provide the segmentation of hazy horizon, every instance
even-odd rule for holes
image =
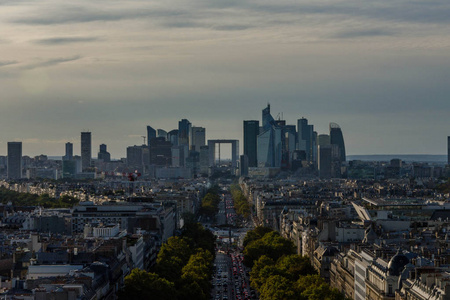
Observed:
[[[447,138],[450,134],[450,84],[450,37],[448,33],[450,2],[442,0],[432,1],[367,1],[337,0],[299,1],[235,0],[214,2],[201,0],[183,1],[176,0],[160,1],[148,0],[116,1],[82,0],[72,3],[60,0],[5,0],[0,3],[1,47],[0,72],[2,96],[0,102],[0,155],[6,155],[8,141],[23,141],[23,155],[64,155],[64,142],[74,142],[74,154],[80,154],[80,131],[92,131],[92,152],[97,153],[99,144],[106,143],[113,158],[125,157],[127,146],[142,144],[147,125],[168,130],[177,128],[179,119],[186,118],[196,126],[206,127],[206,139],[239,139],[242,154],[242,120],[261,119],[261,111],[270,101],[273,116],[282,115],[288,124],[296,124],[297,118],[306,117],[318,133],[328,133],[328,122],[336,122],[342,127],[347,153],[410,153],[439,154],[447,150]]]

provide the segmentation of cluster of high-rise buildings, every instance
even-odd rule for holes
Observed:
[[[337,123],[329,123],[329,133],[322,134],[315,131],[314,126],[305,118],[298,119],[295,126],[282,119],[272,117],[269,104],[262,111],[262,120],[243,120],[243,155],[239,156],[239,141],[222,139],[206,140],[206,131],[204,127],[193,126],[189,120],[183,119],[178,122],[178,128],[168,131],[147,126],[143,144],[128,146],[126,150],[126,157],[119,160],[112,160],[106,144],[101,144],[96,159],[92,154],[92,132],[81,132],[81,156],[74,155],[72,142],[65,143],[65,155],[56,163],[41,156],[33,158],[22,156],[22,142],[8,142],[8,157],[0,157],[0,175],[9,179],[30,178],[95,178],[102,174],[128,174],[133,173],[152,178],[188,178],[211,175],[212,171],[220,163],[220,144],[231,144],[231,161],[229,165],[232,174],[244,176],[270,177],[284,170],[288,170],[302,176],[317,176],[323,179],[330,178],[350,178],[359,175],[362,165],[359,161],[346,163],[346,151],[342,130]],[[379,172],[377,168],[369,166],[373,179]],[[450,165],[450,137],[448,137],[448,162]],[[383,167],[383,173],[390,174],[391,169]]]
[[[288,125],[285,120],[277,120],[272,117],[270,110],[270,104],[262,110],[262,124],[257,120],[248,120],[244,121],[244,155],[241,160],[241,173],[246,176],[251,168],[274,168],[289,169],[294,171],[301,168],[313,172],[317,170],[321,178],[341,177],[343,170],[343,164],[346,160],[346,156],[345,145],[342,132],[339,126],[335,123],[330,123],[330,129],[329,134],[318,134],[314,129],[314,125],[308,123],[306,118],[297,119],[297,129],[295,125]]]
[[[63,176],[68,177],[78,176],[87,177],[92,177],[96,171],[100,170],[107,174],[120,173],[133,173],[152,177],[189,178],[195,176],[200,173],[207,174],[209,165],[209,149],[206,143],[206,128],[193,126],[187,119],[182,119],[178,124],[178,129],[168,131],[147,126],[147,135],[143,136],[145,144],[139,145],[128,146],[126,150],[126,158],[112,161],[109,153],[105,144],[100,145],[97,159],[92,160],[92,137],[90,132],[81,132],[81,157],[73,156],[73,143],[66,143],[66,153],[63,157]]]

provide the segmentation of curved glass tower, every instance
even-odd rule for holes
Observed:
[[[346,161],[346,157],[345,146],[343,136],[341,129],[339,125],[335,123],[331,123],[329,124],[330,134],[330,142],[332,145],[334,144],[338,146],[339,150],[339,155],[340,159],[342,162]]]

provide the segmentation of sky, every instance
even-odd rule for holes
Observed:
[[[64,155],[64,142],[74,142],[74,154],[80,154],[80,131],[91,131],[94,157],[100,144],[105,143],[114,158],[126,157],[126,146],[142,144],[147,125],[168,131],[177,128],[179,119],[186,118],[195,126],[205,126],[207,139],[240,139],[242,152],[242,120],[261,119],[261,110],[270,102],[273,117],[281,116],[290,124],[296,124],[297,118],[306,117],[319,134],[328,133],[328,124],[333,121],[342,127],[347,154],[445,154],[450,128],[450,0],[388,0],[308,0],[163,0],[128,1],[82,0],[74,1],[52,0],[0,0],[0,155],[6,155],[7,141],[23,141],[23,155]]]

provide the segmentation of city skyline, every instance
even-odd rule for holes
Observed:
[[[54,151],[50,153],[40,152],[39,151],[31,155],[25,152],[22,155],[35,156],[42,154],[57,157],[61,156],[62,158],[66,154],[67,148],[67,143],[72,144],[72,147],[75,146],[75,151],[73,151],[73,155],[77,155],[81,156],[81,150],[77,150],[81,147],[80,133],[78,131],[78,137],[68,140],[64,140],[62,144],[58,146],[56,141],[50,144],[56,145],[56,149],[53,149]],[[134,146],[144,145],[143,140],[145,136],[145,143],[148,144],[149,143],[148,136],[148,128],[152,126],[147,125],[145,130],[143,131],[147,131],[144,135],[131,135],[134,139],[138,141],[143,141],[140,143],[138,142],[133,144],[127,145],[123,144],[124,148],[118,151],[123,153],[123,155],[115,156],[111,154],[111,159],[120,159],[126,156],[127,151],[127,147]],[[349,156],[360,155],[425,155],[446,155],[447,153],[448,143],[445,144],[446,140],[444,136],[443,140],[446,147],[441,152],[433,153],[416,153],[412,152],[406,153],[352,153],[350,149],[350,154],[346,154]],[[99,148],[97,147],[108,145],[109,150],[109,144],[102,142],[104,139],[99,138],[95,139],[95,131],[91,138],[94,142],[91,141],[91,149],[95,154],[94,148]],[[231,158],[231,148],[225,146],[225,149],[222,150],[223,158],[227,159]],[[20,142],[23,144],[23,148],[27,149],[25,142],[31,140],[23,140],[16,139],[7,142]],[[244,132],[241,124],[241,131],[239,140],[243,145],[244,141],[243,138]],[[327,131],[319,131],[317,135],[323,135]],[[30,144],[34,145],[37,139],[32,139]],[[287,126],[291,123],[298,123],[296,122],[290,122],[293,120],[287,120]],[[206,140],[213,140],[213,139],[206,135]],[[6,156],[6,153],[2,154],[2,152],[0,149],[0,155]],[[240,152],[244,154],[243,147]],[[91,158],[96,158],[95,156],[91,154]],[[336,123],[332,122],[328,125],[335,124]],[[291,124],[297,127],[298,131],[298,125]],[[343,135],[347,136],[346,131]],[[322,126],[317,126],[318,128],[322,128]],[[158,127],[158,130],[164,130]],[[286,117],[282,120],[286,121]],[[218,139],[226,139],[221,137]],[[171,130],[177,130],[176,128]],[[42,150],[45,147],[41,147]],[[60,149],[57,147],[63,147]],[[277,116],[280,118],[281,115]],[[192,127],[195,128],[200,128],[198,127]],[[6,152],[6,148],[4,151]],[[300,118],[303,119],[304,117]]]
[[[274,106],[273,116],[282,113],[287,121],[307,117],[319,132],[326,132],[329,122],[336,122],[344,130],[347,154],[445,154],[449,123],[450,39],[448,35],[450,4],[444,1],[424,2],[399,1],[355,2],[348,0],[338,1],[245,1],[211,2],[196,0],[185,3],[178,1],[155,2],[151,1],[114,2],[88,1],[68,3],[58,0],[40,0],[33,2],[4,0],[0,14],[2,57],[0,61],[0,86],[2,93],[0,104],[0,155],[6,155],[7,141],[22,141],[24,155],[63,155],[65,142],[73,142],[77,154],[79,132],[89,130],[93,133],[92,145],[106,144],[113,158],[124,157],[128,145],[140,145],[147,125],[168,130],[177,129],[176,122],[184,118],[207,129],[207,139],[239,139],[242,145],[242,120],[259,119],[259,108],[269,102]]]

